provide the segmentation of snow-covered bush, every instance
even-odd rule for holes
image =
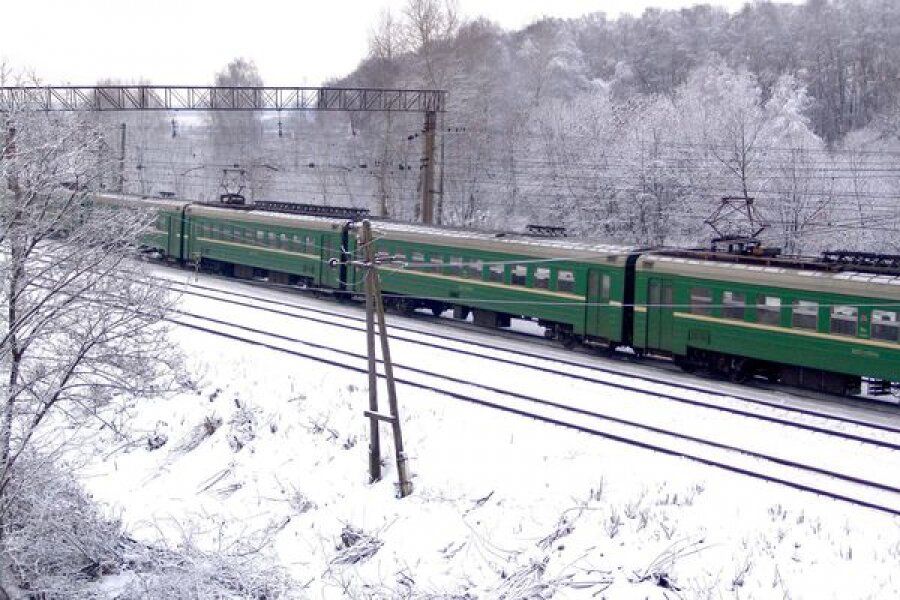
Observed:
[[[2,515],[0,597],[49,600],[128,599],[154,600],[207,599],[274,599],[284,597],[291,587],[288,577],[263,554],[267,541],[249,537],[224,548],[206,551],[186,537],[173,547],[136,541],[129,536],[117,519],[108,517],[78,483],[71,473],[48,457],[29,453],[20,458],[11,474]]]
[[[19,587],[35,597],[52,598],[73,598],[87,591],[90,581],[119,570],[124,540],[119,522],[105,517],[72,476],[42,456],[27,452],[21,457],[12,471],[4,498],[8,501],[2,508],[3,528],[0,540],[4,568],[3,587],[11,598],[19,597]]]

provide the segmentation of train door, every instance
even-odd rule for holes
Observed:
[[[648,288],[647,325],[647,348],[671,350],[674,325],[674,297],[673,284],[657,278],[653,278],[649,281]]]
[[[339,239],[327,233],[319,236],[320,244],[320,254],[319,273],[320,275],[318,283],[321,287],[337,288],[339,284],[340,273],[338,268],[333,268],[329,261],[333,260],[340,261],[340,244]]]
[[[600,269],[590,269],[588,275],[587,301],[585,331],[588,335],[610,339],[611,329],[611,314],[609,305],[611,280],[609,274],[604,274]]]
[[[163,213],[166,225],[167,239],[167,246],[165,250],[166,255],[170,257],[179,257],[180,251],[180,219],[180,215],[168,213]]]

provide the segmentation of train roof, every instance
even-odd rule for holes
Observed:
[[[136,206],[158,208],[174,210],[180,210],[191,202],[184,200],[135,195],[126,194],[104,193],[96,193],[93,197],[97,200],[113,204],[124,206]]]
[[[729,262],[660,254],[644,254],[636,263],[639,271],[670,274],[713,280],[835,294],[887,298],[900,301],[900,276],[844,270],[836,272],[822,269],[817,270],[777,264],[755,264],[747,262]]]
[[[374,232],[390,239],[436,245],[457,247],[548,258],[558,258],[562,260],[578,260],[618,264],[625,261],[628,256],[639,252],[638,248],[632,246],[604,244],[595,241],[566,238],[544,238],[517,233],[476,231],[384,221],[373,221],[372,226]]]
[[[322,230],[339,230],[348,220],[343,219],[257,210],[242,210],[226,207],[220,207],[197,204],[192,204],[188,210],[188,214],[234,221],[259,223],[287,227],[300,227]]]

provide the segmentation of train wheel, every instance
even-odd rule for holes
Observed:
[[[398,309],[400,313],[406,316],[412,316],[415,312],[415,306],[412,301],[402,298],[398,300]]]
[[[747,381],[749,374],[747,368],[747,359],[733,358],[730,362],[728,369],[728,376],[730,381],[734,383],[743,383]]]
[[[675,362],[683,372],[688,373],[694,373],[698,367],[686,357],[676,357]]]
[[[562,344],[565,349],[573,349],[578,342],[578,340],[575,335],[569,332],[559,332],[558,338]]]

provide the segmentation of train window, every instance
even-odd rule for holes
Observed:
[[[534,287],[541,289],[549,289],[550,273],[550,269],[546,267],[539,267],[535,269],[534,276]]]
[[[288,239],[286,234],[283,233],[279,235],[279,247],[283,249],[288,249]]]
[[[489,281],[504,283],[504,264],[492,264],[489,268]]]
[[[854,306],[844,306],[838,305],[831,307],[831,311],[830,332],[842,335],[856,336],[858,328],[858,309]]]
[[[557,290],[563,292],[575,292],[575,279],[574,272],[569,270],[559,270],[557,273]]]
[[[436,274],[441,274],[444,263],[443,259],[440,257],[432,257],[430,260],[431,268],[427,271]]]
[[[777,326],[781,324],[781,298],[763,295],[759,295],[757,302],[757,319],[759,323]]]
[[[295,251],[302,251],[302,243],[300,236],[293,234],[291,240],[291,249]]]
[[[458,276],[462,274],[463,268],[463,259],[460,257],[450,257],[450,263],[447,269],[447,273],[449,274]]]
[[[256,243],[259,245],[265,245],[265,232],[261,231],[257,231],[256,234]]]
[[[268,235],[268,244],[266,244],[270,247],[277,247],[277,237],[275,233],[273,232],[269,232]]]
[[[793,303],[792,320],[792,326],[796,328],[816,330],[818,323],[818,311],[819,307],[818,303],[802,300],[795,300]]]
[[[723,291],[722,314],[726,318],[737,319],[741,320],[744,319],[746,310],[746,299],[745,294],[729,291]]]
[[[304,250],[308,253],[317,253],[317,250],[315,240],[312,236],[305,236],[305,246]]]
[[[601,284],[600,297],[601,301],[609,302],[611,295],[611,278],[609,274],[604,274],[601,278]]]
[[[511,269],[511,284],[516,285],[525,286],[527,283],[527,265],[514,265]]]
[[[423,253],[419,252],[413,252],[410,256],[410,268],[420,270],[425,263],[425,257]]]
[[[483,262],[479,260],[473,260],[466,264],[465,273],[466,277],[479,280],[483,278]]]
[[[690,289],[690,313],[700,315],[711,315],[712,311],[712,292],[710,288],[695,287]]]
[[[871,337],[874,339],[878,339],[896,342],[900,342],[900,319],[897,311],[881,310],[872,310]]]

